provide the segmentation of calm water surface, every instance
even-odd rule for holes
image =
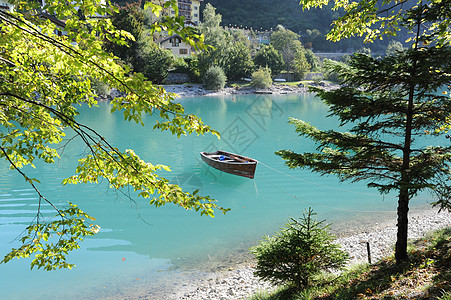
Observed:
[[[307,171],[288,170],[274,152],[281,149],[291,149],[297,151],[312,151],[316,146],[309,141],[297,136],[292,125],[287,124],[288,117],[296,117],[312,123],[322,129],[337,128],[338,121],[327,117],[327,107],[310,94],[302,95],[267,96],[259,95],[189,98],[181,99],[188,113],[193,113],[201,117],[203,121],[223,133],[220,140],[211,135],[176,138],[167,133],[152,131],[152,117],[145,118],[146,127],[124,122],[120,114],[110,115],[108,103],[93,110],[81,109],[80,121],[93,127],[113,144],[122,149],[131,148],[145,160],[169,165],[173,171],[163,175],[190,191],[195,189],[218,200],[220,205],[233,209],[225,216],[218,214],[216,218],[200,217],[197,213],[170,206],[159,208],[150,207],[147,200],[136,198],[136,204],[108,189],[105,183],[95,185],[61,186],[61,180],[73,173],[75,165],[69,158],[80,157],[86,150],[82,144],[73,142],[65,148],[59,163],[54,165],[39,165],[37,169],[26,168],[27,173],[40,177],[42,183],[39,187],[48,198],[62,206],[71,201],[96,218],[102,229],[96,237],[86,240],[79,251],[70,255],[69,260],[77,265],[76,269],[51,272],[29,269],[30,260],[18,260],[0,266],[0,290],[2,299],[67,299],[121,297],[143,295],[158,299],[163,291],[169,295],[178,285],[186,283],[188,278],[203,276],[207,265],[223,267],[241,255],[264,234],[270,234],[282,226],[288,217],[299,217],[304,209],[310,206],[324,219],[334,223],[334,229],[338,231],[361,224],[363,220],[394,216],[395,199],[389,196],[383,197],[361,184],[339,183],[335,177],[320,177]],[[4,256],[10,248],[19,246],[16,239],[32,220],[36,211],[37,197],[21,177],[9,170],[4,162],[0,167],[0,255]],[[260,161],[254,180],[222,173],[205,165],[199,158],[199,151],[211,151],[222,149],[252,157]],[[422,206],[428,201],[427,196],[413,200],[413,206]],[[43,212],[53,215],[53,211],[48,208]]]

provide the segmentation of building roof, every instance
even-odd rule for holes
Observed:
[[[178,37],[178,38],[182,39],[179,35],[175,34],[176,35],[168,36],[168,37],[163,39],[160,41],[159,42],[159,43],[163,43],[174,37]]]
[[[65,23],[65,22],[58,19],[56,17],[44,12],[41,12],[39,16],[42,18],[50,20],[52,22],[56,25],[64,28],[66,24]]]

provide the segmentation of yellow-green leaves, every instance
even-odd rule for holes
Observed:
[[[300,3],[300,4],[303,8],[304,9],[309,9],[313,8],[320,7],[320,8],[328,4],[329,2],[329,0],[318,0],[314,1],[310,0],[301,0]]]
[[[180,187],[171,184],[158,174],[170,171],[169,167],[142,161],[132,150],[119,150],[105,140],[99,132],[78,122],[78,107],[84,103],[93,108],[97,103],[97,95],[93,88],[93,82],[101,82],[112,89],[116,89],[122,96],[112,100],[112,112],[121,112],[125,120],[143,124],[143,116],[154,115],[159,119],[153,126],[158,129],[167,130],[178,136],[194,133],[199,134],[211,133],[218,136],[218,132],[205,125],[198,116],[184,114],[183,105],[173,102],[177,95],[166,93],[162,87],[155,86],[140,74],[130,72],[130,68],[119,63],[117,58],[103,50],[104,41],[122,44],[135,38],[129,33],[117,30],[107,16],[118,10],[99,0],[85,1],[49,1],[41,8],[36,1],[26,1],[14,0],[17,10],[11,13],[0,9],[0,127],[0,157],[24,178],[38,194],[40,201],[47,201],[58,213],[60,220],[41,220],[38,210],[36,222],[28,227],[28,233],[21,240],[22,246],[6,255],[2,262],[6,262],[14,258],[34,256],[31,266],[48,270],[74,267],[66,261],[66,253],[77,248],[83,237],[96,233],[99,227],[87,225],[85,221],[91,218],[73,205],[63,211],[52,205],[52,201],[40,193],[37,178],[29,178],[22,170],[22,166],[33,165],[37,159],[52,164],[59,158],[59,148],[67,131],[73,136],[68,142],[79,139],[90,152],[80,160],[75,175],[64,180],[62,184],[95,183],[102,179],[107,179],[112,189],[130,189],[141,197],[151,198],[150,203],[157,206],[169,203],[198,211],[203,215],[214,216],[215,209],[224,212],[228,210],[216,205],[212,198],[183,192]],[[203,37],[196,34],[193,28],[184,26],[184,17],[167,17],[164,22],[153,26],[154,30],[165,30],[179,35],[190,44],[202,48]],[[145,4],[156,14],[161,13],[164,8],[151,4]],[[171,8],[177,11],[177,1],[171,0],[164,4],[165,8]]]

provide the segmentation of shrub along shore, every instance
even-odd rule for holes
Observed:
[[[197,299],[235,299],[245,299],[260,291],[271,291],[277,288],[268,283],[263,282],[253,275],[255,261],[242,265],[238,266],[226,272],[213,272],[204,279],[188,283],[179,290],[175,299],[182,299],[186,300]],[[383,258],[392,254],[394,244],[396,240],[396,220],[391,220],[377,225],[372,228],[362,228],[362,232],[339,238],[335,241],[341,245],[342,249],[349,253],[351,258],[348,264],[348,268],[360,263],[366,263],[368,259],[366,242],[369,242],[372,264]],[[409,220],[409,239],[414,240],[424,237],[427,233],[442,228],[451,227],[451,213],[443,211],[439,213],[437,209],[431,209],[411,213]]]

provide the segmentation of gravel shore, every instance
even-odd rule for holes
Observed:
[[[253,275],[253,271],[252,261],[246,265],[239,266],[235,269],[225,272],[211,273],[208,277],[192,283],[177,292],[177,299],[188,300],[212,299],[217,300],[232,300],[245,299],[255,293],[264,290],[269,291],[274,289],[275,287],[268,283],[261,281]],[[336,240],[342,247],[346,251],[350,254],[351,258],[348,266],[367,261],[367,241],[370,245],[372,262],[375,262],[385,256],[393,252],[393,248],[396,238],[396,220],[391,220],[375,226],[366,228],[360,233],[345,237],[341,237]],[[422,237],[427,233],[431,231],[449,226],[451,226],[451,213],[443,211],[439,213],[436,209],[430,210],[411,212],[409,219],[409,239],[417,239]]]
[[[200,84],[193,84],[189,85],[164,85],[165,90],[168,92],[177,94],[181,97],[202,96],[219,96],[228,95],[251,94],[285,94],[300,93],[304,93],[308,92],[308,88],[303,85],[295,86],[290,86],[279,84],[275,84],[271,87],[267,89],[263,90],[258,90],[249,86],[241,87],[227,87],[221,90],[217,91],[213,91],[207,90]],[[330,86],[325,84],[324,84],[326,86]]]

